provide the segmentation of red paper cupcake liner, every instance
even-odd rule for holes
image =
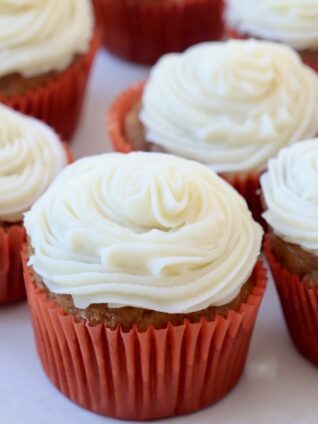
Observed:
[[[230,38],[240,40],[245,40],[251,38],[255,38],[255,37],[242,34],[238,31],[233,29],[228,29],[226,33],[228,38]],[[301,57],[303,61],[306,65],[310,67],[317,72],[318,72],[318,52],[317,55],[317,59],[315,60],[308,60],[307,56],[300,51],[296,51]]]
[[[0,305],[19,301],[25,299],[25,289],[23,279],[23,273],[20,255],[21,253],[21,248],[25,240],[25,231],[22,224],[15,224],[17,225],[12,225],[6,230],[0,226]]]
[[[117,97],[111,105],[107,114],[106,123],[107,130],[112,144],[115,151],[123,153],[128,153],[133,151],[133,147],[125,136],[124,125],[126,116],[131,110],[135,104],[141,101],[145,83],[144,81],[135,84],[124,91]]]
[[[165,53],[182,51],[192,45],[200,42],[218,39],[222,36],[223,28],[223,0],[185,0],[181,2],[177,0],[162,1],[136,0],[93,0],[97,23],[101,31],[105,47],[115,54],[129,60],[151,65]]]
[[[7,97],[0,94],[0,102],[10,107],[27,115],[30,115],[43,121],[55,129],[55,130],[65,141],[69,141],[73,134],[77,125],[81,110],[84,95],[90,70],[99,44],[99,39],[97,33],[95,33],[91,43],[89,52],[78,59],[69,67],[50,82],[48,84],[40,86],[21,95]]]
[[[124,126],[125,118],[127,114],[133,107],[137,103],[141,100],[145,82],[139,82],[126,90],[114,100],[107,114],[106,124],[108,133],[114,149],[115,151],[123,153],[128,153],[134,150],[128,139],[125,137]],[[262,208],[260,193],[260,173],[251,172],[243,174],[244,173],[221,174],[222,179],[223,178],[235,188],[246,200],[255,220],[256,220],[265,226],[264,220],[261,218]]]
[[[249,172],[251,173],[243,173],[219,174],[224,179],[242,195],[245,199],[252,214],[254,219],[261,224],[262,224],[263,228],[266,228],[266,224],[262,217],[263,209],[262,205],[261,196],[260,177],[261,173]]]
[[[23,256],[24,275],[38,353],[47,376],[62,393],[76,403],[87,409],[104,415],[123,419],[140,420],[152,419],[188,413],[204,407],[217,401],[227,394],[236,384],[243,371],[256,316],[266,287],[266,270],[261,262],[257,263],[253,275],[255,286],[246,303],[242,304],[239,312],[230,311],[227,317],[217,316],[215,320],[210,322],[203,318],[198,324],[185,321],[183,325],[177,326],[170,324],[165,329],[157,330],[151,326],[144,332],[140,332],[135,325],[130,332],[124,332],[120,327],[112,331],[103,324],[90,326],[83,321],[76,322],[73,316],[65,314],[42,290],[35,287],[33,273],[27,265],[27,256],[25,250]]]
[[[296,347],[302,355],[313,363],[318,367],[318,289],[312,288],[301,280],[296,274],[293,274],[283,267],[272,252],[270,238],[268,234],[265,239],[264,248],[265,254],[273,275],[274,280],[280,300],[286,323],[291,337]]]
[[[18,223],[16,224],[9,225],[5,228],[0,226],[0,305],[7,304],[24,300],[26,296],[21,259],[21,250],[26,236],[24,227],[22,223]],[[73,154],[64,144],[69,164],[73,162]]]

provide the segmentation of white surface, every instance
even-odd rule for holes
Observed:
[[[296,352],[289,339],[272,282],[270,282],[258,319],[245,372],[239,384],[228,397],[216,405],[191,415],[156,422],[182,424],[199,423],[230,424],[316,424],[318,419],[317,397],[318,389],[318,370],[308,363]],[[76,406],[58,392],[45,377],[35,351],[30,320],[26,304],[21,304],[0,308],[0,424],[55,424],[59,423],[78,424],[105,424],[120,422],[90,413]],[[95,65],[81,122],[72,147],[77,158],[89,154],[97,154],[111,149],[105,137],[105,112],[112,98],[131,83],[145,78],[148,70],[119,61],[102,51]]]

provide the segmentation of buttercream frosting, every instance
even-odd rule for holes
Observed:
[[[282,149],[276,158],[269,161],[268,171],[261,178],[262,189],[267,209],[263,215],[264,218],[272,228],[274,232],[288,242],[298,244],[304,249],[318,255],[318,139],[312,139],[314,140],[304,141],[289,148]]]
[[[115,153],[85,158],[67,167],[25,217],[25,224],[34,252],[30,258],[30,264],[52,292],[72,295],[75,305],[82,309],[94,303],[106,303],[112,307],[131,306],[171,313],[195,312],[211,305],[222,305],[232,300],[250,276],[260,251],[262,232],[261,227],[253,221],[244,199],[229,185],[204,165],[165,154],[140,152],[126,155]]]
[[[85,54],[88,50],[93,30],[93,15],[91,2],[86,0],[0,0],[0,77],[12,73],[19,73],[27,77],[41,74],[51,71],[59,71],[65,69],[72,61],[77,54]]]
[[[257,1],[253,0],[227,0],[227,8],[226,19],[230,27],[237,29],[241,32],[254,36],[285,43],[299,50],[318,48],[318,0],[261,0]]]
[[[302,64],[298,55],[289,47],[275,43],[250,40],[212,43],[205,43],[192,47],[182,54],[171,54],[164,56],[154,67],[144,90],[140,118],[145,128],[145,135],[148,141],[155,143],[168,152],[199,161],[208,165],[216,172],[257,171],[265,168],[268,159],[276,155],[280,148],[300,140],[316,136],[318,132],[318,77],[314,71]]]
[[[22,219],[23,215],[46,189],[61,169],[66,165],[67,159],[65,150],[57,135],[47,126],[38,120],[25,116],[0,104],[0,221],[16,222]]]

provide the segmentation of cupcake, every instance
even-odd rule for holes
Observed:
[[[17,110],[40,119],[52,126],[65,140],[69,140],[75,130],[81,109],[82,102],[90,69],[97,49],[97,38],[93,30],[93,11],[89,0],[72,0],[64,1],[44,0],[22,1],[8,0],[0,3],[0,102]]]
[[[229,35],[237,38],[247,38],[252,37],[260,39],[284,43],[297,50],[306,63],[318,71],[318,0],[286,0],[282,2],[274,0],[264,0],[260,1],[250,0],[227,0],[226,18]]]
[[[268,159],[275,156],[280,148],[300,140],[316,136],[318,132],[318,77],[311,69],[302,64],[298,55],[290,48],[279,44],[251,40],[199,44],[180,54],[165,55],[154,67],[147,82],[130,88],[114,101],[108,115],[108,130],[115,150],[122,152],[157,149],[199,161],[207,165],[226,179],[246,198],[255,218],[260,218],[261,206],[258,193],[260,173],[265,170]]]
[[[263,216],[270,228],[266,237],[265,248],[266,255],[273,274],[289,331],[293,341],[300,352],[314,364],[318,365],[318,138],[308,141],[304,141],[293,146],[280,151],[276,159],[272,159],[269,163],[268,172],[261,177],[262,192],[264,197],[265,209]]]
[[[125,419],[145,420],[187,413],[214,403],[230,391],[242,373],[257,312],[266,284],[266,272],[261,262],[257,262],[262,238],[262,228],[253,221],[245,201],[232,187],[203,165],[169,155],[139,152],[127,155],[115,153],[85,158],[67,167],[24,218],[30,245],[25,247],[23,257],[25,281],[39,356],[48,377],[59,390],[75,402],[88,409],[109,416]]]
[[[25,240],[25,231],[22,223],[23,215],[41,195],[59,172],[70,160],[70,156],[56,134],[51,129],[41,122],[23,115],[0,104],[0,305],[21,300],[25,297],[24,283],[20,256],[22,244]]]
[[[219,39],[223,31],[223,0],[93,0],[97,22],[101,31],[105,47],[115,54],[129,60],[151,65],[164,54],[173,51],[182,51],[192,45],[204,41]]]

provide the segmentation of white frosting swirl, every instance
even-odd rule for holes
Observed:
[[[93,30],[93,15],[90,0],[0,0],[0,77],[8,74],[17,72],[25,76],[32,76],[42,74],[49,71],[59,71],[65,69],[72,61],[76,54],[82,54],[88,52],[89,44]]]
[[[164,56],[155,66],[146,85],[143,97],[140,118],[145,127],[147,140],[155,143],[169,152],[200,161],[208,165],[216,172],[259,171],[265,167],[268,159],[276,155],[280,148],[299,140],[316,136],[318,132],[318,76],[309,68],[301,63],[298,55],[289,47],[273,43],[252,40],[201,44],[191,48],[182,54],[172,54]]]
[[[47,126],[41,122],[32,118],[27,117],[0,104],[0,221],[16,222],[22,219],[23,215],[47,188],[57,174],[67,164],[67,159],[65,150],[57,135]]]
[[[282,237],[286,241],[300,245],[304,249],[318,255],[318,139],[312,139],[314,140],[304,141],[289,148],[282,149],[276,159],[269,160],[268,172],[261,177],[261,184],[267,209],[263,216],[275,233]]]
[[[264,38],[269,40],[283,42],[299,50],[318,48],[318,0],[227,0],[227,8],[226,19],[229,25],[243,33],[258,37]]]
[[[93,303],[107,303],[113,307],[131,306],[172,313],[198,311],[210,305],[222,305],[232,300],[250,276],[260,251],[262,231],[259,225],[253,221],[244,199],[230,186],[205,166],[166,154],[146,153],[133,153],[126,155],[114,153],[82,159],[64,170],[45,194],[26,215],[25,224],[34,252],[30,259],[30,263],[52,292],[71,294],[77,307],[84,308]]]

